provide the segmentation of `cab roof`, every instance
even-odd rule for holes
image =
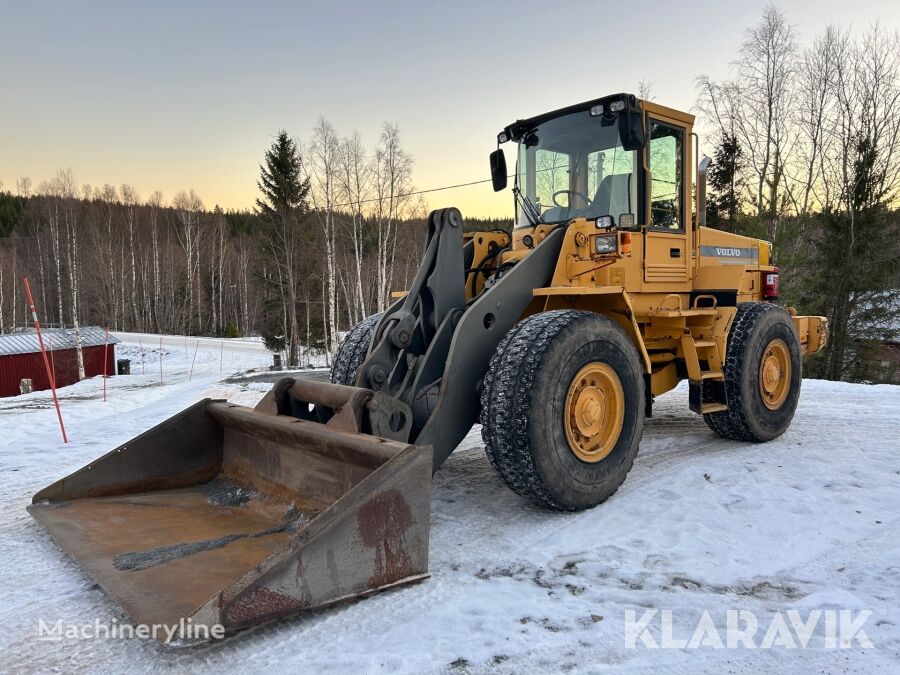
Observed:
[[[622,100],[632,108],[638,108],[646,112],[666,116],[692,126],[696,117],[687,113],[671,108],[640,99],[632,94],[624,93],[617,93],[571,105],[528,118],[517,120],[503,129],[509,140],[517,141],[527,132],[546,121],[569,114],[588,110],[597,105],[602,105],[606,108],[615,101]]]

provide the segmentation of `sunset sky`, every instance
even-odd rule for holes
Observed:
[[[342,135],[357,129],[371,148],[385,119],[399,124],[402,141],[415,160],[414,182],[421,189],[488,178],[488,159],[497,131],[509,121],[616,91],[636,91],[640,79],[650,81],[656,102],[687,110],[694,104],[696,75],[725,76],[746,27],[756,22],[766,2],[705,0],[682,4],[635,0],[570,2],[261,2],[27,2],[0,0],[0,89],[0,179],[9,190],[22,175],[37,184],[69,166],[81,184],[132,183],[144,198],[158,188],[168,199],[181,189],[195,189],[208,207],[251,208],[256,195],[255,180],[264,150],[280,127],[304,141],[320,114],[330,120]],[[887,28],[900,27],[900,3],[895,0],[787,0],[778,3],[807,42],[830,22],[863,28],[877,19]],[[509,215],[512,197],[482,185],[428,195],[429,207],[456,205],[467,215]]]

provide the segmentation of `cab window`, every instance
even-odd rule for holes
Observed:
[[[568,190],[570,186],[569,169],[569,155],[559,152],[538,148],[535,153],[537,204],[542,210],[552,207],[554,203],[553,195],[558,192]],[[567,196],[563,195],[562,200],[564,204]]]
[[[683,200],[683,174],[684,130],[656,121],[651,121],[651,138],[649,146],[649,165],[651,173],[651,227],[668,230],[682,230],[684,225]]]
[[[519,226],[532,226],[536,223],[560,223],[576,218],[594,219],[609,215],[617,222],[624,213],[635,217],[638,181],[633,179],[643,159],[634,151],[623,150],[618,124],[605,124],[602,116],[591,116],[588,110],[582,110],[545,121],[523,135],[519,143],[516,185],[520,192],[517,199],[517,222]]]
[[[588,153],[588,194],[593,195],[598,204],[606,204],[607,215],[612,215],[617,222],[622,214],[632,214],[633,192],[634,185],[631,179],[634,171],[634,162],[633,153],[624,150],[619,144],[611,148]]]

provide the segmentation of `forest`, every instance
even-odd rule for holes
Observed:
[[[167,201],[159,191],[142,198],[132,185],[81,186],[70,168],[35,186],[27,177],[18,180],[14,192],[0,190],[0,332],[30,324],[20,278],[28,275],[45,325],[106,324],[112,330],[234,337],[262,334],[273,350],[286,350],[291,363],[302,364],[311,354],[334,351],[339,333],[370,314],[383,310],[392,290],[405,288],[414,273],[423,242],[427,205],[413,194],[412,160],[402,146],[396,126],[385,124],[377,147],[366,149],[357,133],[342,139],[325,119],[319,121],[301,159],[299,144],[281,131],[272,147],[291,146],[302,197],[271,219],[262,204],[240,212],[207,207],[194,190],[180,192]],[[468,219],[467,228],[510,227],[506,221]]]
[[[696,111],[712,147],[710,225],[774,242],[776,264],[783,268],[781,302],[805,313],[827,315],[830,326],[830,340],[823,352],[806,361],[805,376],[872,382],[900,382],[900,351],[896,348],[900,323],[900,225],[897,211],[900,183],[900,35],[877,24],[854,30],[833,25],[802,43],[799,30],[777,7],[769,6],[755,25],[747,29],[725,80],[698,77]]]
[[[303,365],[312,353],[333,353],[342,332],[366,316],[384,309],[392,291],[406,288],[417,267],[429,205],[413,183],[414,158],[404,149],[398,127],[387,122],[371,148],[357,133],[343,135],[321,118],[303,141],[281,130],[269,148],[260,148],[259,200],[244,211],[224,211],[188,189],[168,197],[157,192],[141,196],[132,185],[81,185],[70,168],[36,184],[27,176],[0,190],[0,333],[29,323],[20,277],[29,276],[42,317],[50,325],[96,324],[119,330],[226,336],[262,335],[271,349],[286,351],[289,363]],[[885,358],[900,329],[898,193],[900,186],[900,37],[879,25],[853,30],[836,26],[805,39],[783,13],[771,5],[745,33],[724,80],[699,75],[695,108],[704,151],[711,155],[709,225],[774,241],[776,263],[782,267],[782,303],[829,318],[832,336],[825,351],[807,362],[807,376],[870,382],[896,381],[900,358]],[[467,219],[467,229],[509,228],[512,221]],[[653,82],[641,81],[637,93],[651,100]]]

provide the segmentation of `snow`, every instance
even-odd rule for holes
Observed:
[[[234,371],[268,367],[272,357],[257,344],[200,340],[192,373],[194,338],[166,337],[160,356],[159,338],[122,335],[116,356],[132,359],[132,376],[111,378],[105,403],[99,377],[60,390],[70,444],[63,446],[48,392],[0,400],[0,529],[6,549],[0,575],[0,651],[4,671],[256,671],[274,669],[296,672],[593,672],[606,670],[700,672],[797,670],[835,672],[896,672],[900,667],[900,446],[900,387],[805,381],[798,411],[789,432],[769,444],[755,445],[721,440],[689,409],[684,386],[658,400],[632,472],[618,493],[601,507],[577,514],[551,513],[526,504],[503,485],[486,460],[477,427],[434,477],[429,579],[421,583],[255,629],[202,648],[170,650],[152,640],[66,639],[57,642],[37,640],[39,621],[84,624],[127,620],[126,616],[57,546],[24,509],[33,493],[206,395],[252,406],[270,385],[222,381]],[[777,612],[838,608],[873,612],[864,627],[875,648],[826,649],[819,630],[808,649],[670,649],[628,648],[624,639],[626,610],[642,614],[646,608],[672,609],[675,636],[689,638],[705,609],[723,631],[728,609],[751,610],[764,628]],[[158,383],[161,355],[164,384]]]
[[[255,363],[264,366],[272,365],[273,355],[264,345],[261,337],[255,336],[236,338],[202,337],[178,335],[169,335],[161,336],[156,334],[115,332],[119,339],[138,345],[139,349],[137,353],[139,359],[140,349],[158,351],[161,339],[165,349],[183,349],[186,356],[191,359],[195,348],[205,353],[207,362],[221,361],[226,373],[245,369],[244,364]],[[324,367],[326,363],[324,354],[313,352],[308,356],[312,367]],[[304,353],[303,357],[304,363],[307,357]]]

